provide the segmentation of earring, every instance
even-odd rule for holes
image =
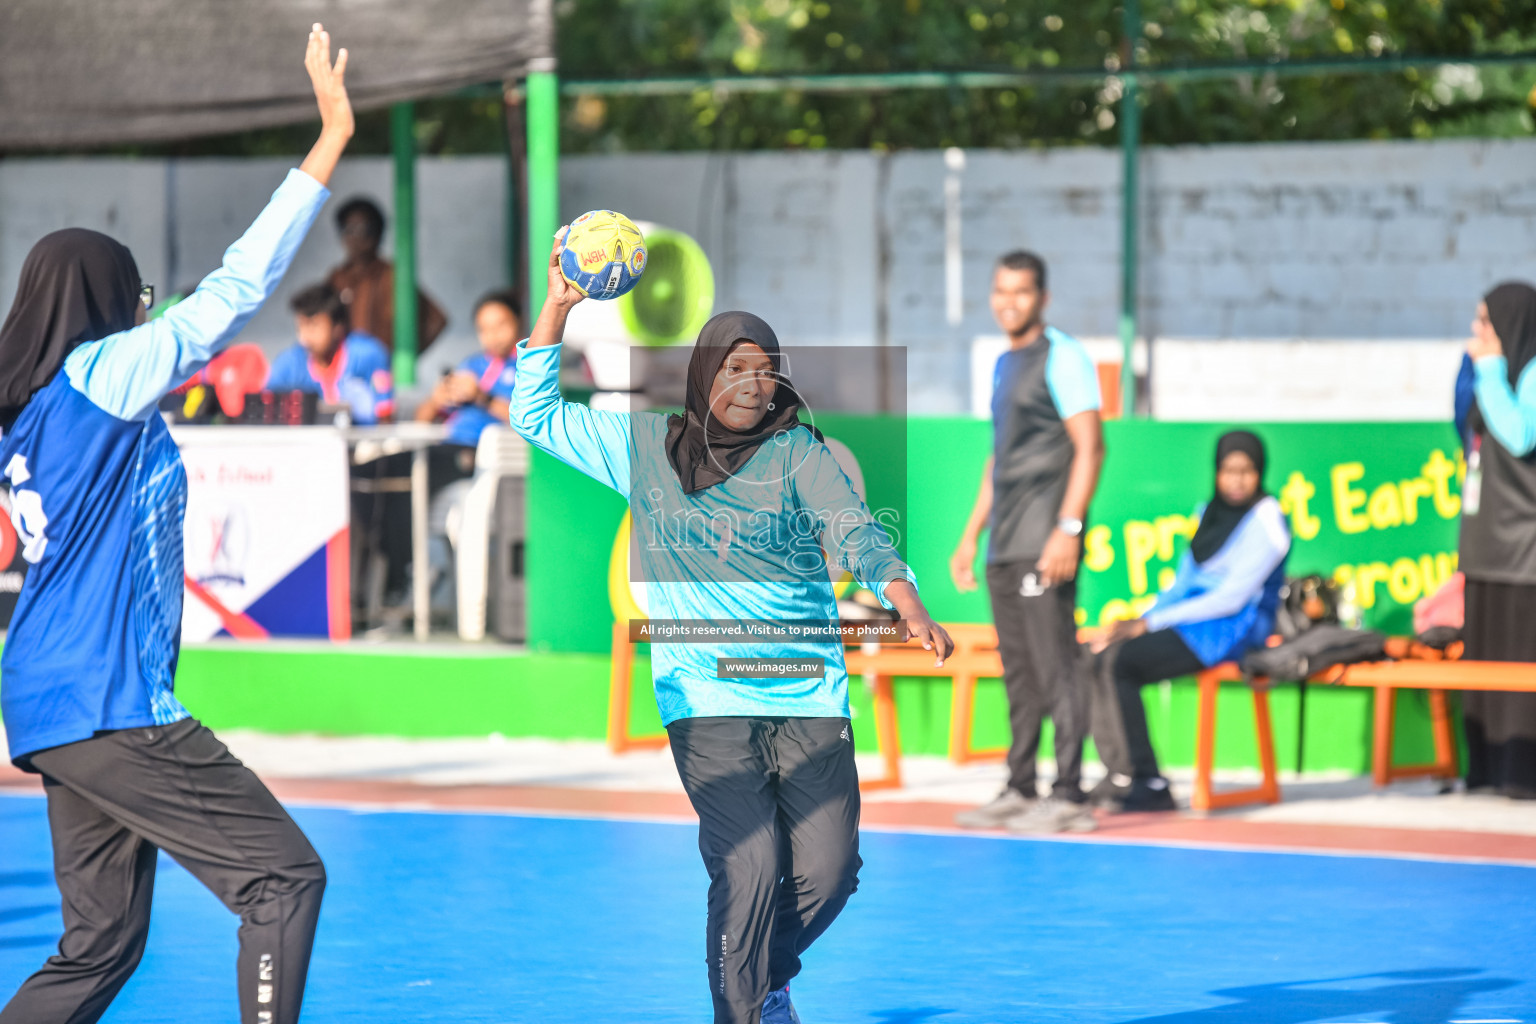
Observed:
[[[767,406],[769,411],[773,411],[776,409],[776,405],[771,401]]]

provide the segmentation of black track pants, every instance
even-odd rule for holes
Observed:
[[[999,643],[1013,739],[1007,756],[1009,787],[1032,798],[1036,795],[1036,760],[1044,718],[1052,718],[1056,765],[1053,795],[1067,800],[1082,801],[1081,768],[1084,742],[1089,726],[1087,693],[1079,674],[1079,647],[1076,639],[1075,606],[1075,580],[1040,589],[1033,561],[987,565],[986,576]]]
[[[120,730],[33,754],[30,761],[44,776],[57,880],[66,930],[59,949],[0,1012],[0,1024],[88,1024],[99,1019],[140,962],[149,926],[157,849],[164,850],[206,886],[240,919],[237,973],[241,1024],[290,1024],[298,1020],[325,878],[320,859],[296,824],[263,784],[204,726],[190,719],[167,726]],[[176,1007],[165,1007],[166,1018],[177,1017]]]
[[[710,878],[706,936],[706,962],[716,1024],[757,1024],[763,999],[800,973],[800,956],[837,917],[857,885],[860,802],[850,723],[844,718],[686,718],[668,725],[671,747],[683,784],[700,819],[699,846]]]

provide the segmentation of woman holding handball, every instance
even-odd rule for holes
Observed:
[[[11,486],[11,516],[30,567],[5,641],[1,695],[10,756],[20,768],[43,775],[65,930],[58,950],[0,1012],[0,1024],[81,1024],[98,1020],[139,964],[148,932],[158,849],[167,852],[240,917],[237,981],[242,1024],[292,1024],[299,1016],[326,874],[312,846],[275,798],[173,695],[183,599],[183,524],[188,482],[176,447],[156,408],[160,398],[203,367],[233,338],[274,290],[328,195],[325,186],[354,129],[344,81],[346,50],[331,64],[329,35],[316,23],[304,57],[324,126],[311,152],[198,289],[155,322],[144,322],[151,296],[128,249],[103,234],[76,228],[39,240],[23,265],[14,304],[0,332],[0,465]]]
[[[913,578],[817,434],[798,420],[799,397],[784,372],[778,341],[766,322],[744,311],[719,314],[705,325],[692,352],[683,415],[606,412],[562,401],[556,382],[567,315],[585,296],[563,276],[560,263],[568,228],[561,230],[548,263],[548,294],[530,338],[521,344],[509,420],[529,442],[622,494],[631,504],[652,625],[668,620],[837,624],[827,560],[851,572],[907,621],[909,630],[942,662],[954,645],[919,601]],[[654,689],[681,779],[700,820],[699,846],[710,878],[706,941],[708,980],[717,1024],[799,1024],[787,990],[805,951],[840,912],[857,885],[859,799],[841,641],[805,643],[657,643],[653,650]],[[822,660],[823,667],[784,667],[790,677],[740,678],[726,673],[731,658]]]

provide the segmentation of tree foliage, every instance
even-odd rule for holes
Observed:
[[[1010,69],[1043,72],[1121,68],[1128,55],[1119,0],[692,0],[563,0],[559,9],[561,73],[567,78]],[[864,94],[731,94],[702,89],[683,97],[584,97],[566,102],[563,143],[568,150],[830,148],[1111,144],[1118,141],[1119,82],[1111,79],[1088,84],[1045,80],[1019,88],[976,90],[901,90]],[[1196,82],[1158,83],[1145,91],[1144,138],[1153,144],[1531,133],[1536,69],[1454,65],[1431,71],[1299,75],[1249,74]],[[1463,55],[1527,50],[1536,40],[1536,1],[1513,0],[1143,0],[1134,58],[1142,65],[1173,66],[1227,61],[1348,59],[1393,55]]]
[[[557,0],[559,61],[563,79],[1001,69],[1060,74],[1070,70],[1113,73],[1127,57],[1122,0]],[[1111,76],[999,89],[904,90],[864,93],[737,93],[699,89],[690,95],[565,98],[562,102],[562,148],[568,152],[711,149],[1004,147],[1118,143],[1120,83]],[[1451,64],[1433,70],[1295,75],[1237,74],[1214,80],[1155,84],[1144,90],[1143,138],[1153,144],[1532,134],[1536,67]],[[1142,30],[1134,41],[1137,63],[1163,67],[1245,60],[1328,60],[1400,55],[1457,57],[1536,50],[1536,0],[1141,0]],[[506,136],[500,100],[449,96],[416,104],[420,151],[441,154],[505,152]],[[307,148],[315,129],[308,125],[157,146],[125,147],[127,152],[181,155],[287,155]],[[361,114],[352,153],[389,152],[388,112]]]

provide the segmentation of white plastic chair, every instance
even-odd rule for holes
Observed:
[[[504,476],[527,476],[530,458],[527,443],[509,427],[493,426],[483,430],[478,441],[473,481],[461,505],[448,516],[447,533],[455,549],[458,630],[460,638],[467,641],[479,641],[485,637],[490,546],[490,530],[499,483]]]

